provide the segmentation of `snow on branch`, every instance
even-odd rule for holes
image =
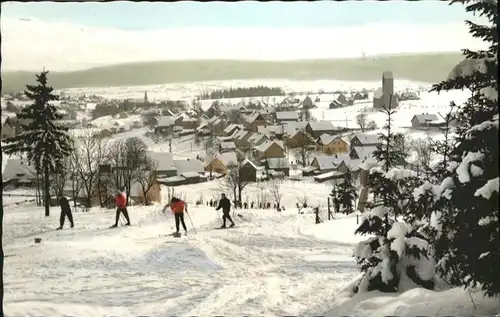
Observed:
[[[473,164],[470,163],[477,161],[480,161],[484,159],[485,155],[483,153],[477,152],[468,152],[465,156],[462,161],[459,165],[456,171],[458,178],[461,183],[466,183],[470,181],[469,166]],[[477,176],[477,170],[472,169],[472,173],[473,171],[473,176]]]
[[[496,177],[496,178],[488,180],[485,185],[478,189],[476,191],[474,195],[475,197],[481,196],[486,199],[489,199],[494,192],[498,192],[499,190],[499,177]]]

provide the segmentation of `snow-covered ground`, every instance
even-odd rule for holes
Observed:
[[[209,207],[189,207],[189,213],[197,233],[192,228],[190,220],[185,219],[190,230],[188,236],[177,239],[163,236],[173,230],[173,219],[159,214],[159,206],[129,208],[132,224],[131,228],[105,229],[114,221],[114,211],[93,210],[87,213],[74,213],[76,228],[54,231],[58,221],[58,211],[53,209],[51,217],[43,217],[41,208],[27,205],[7,209],[5,216],[5,281],[6,285],[5,310],[8,316],[104,316],[229,315],[259,315],[274,316],[323,313],[330,306],[337,293],[359,274],[352,258],[352,245],[357,237],[352,236],[357,222],[355,217],[342,218],[325,226],[315,226],[312,214],[299,215],[294,207],[281,213],[271,210],[251,210],[237,211],[242,217],[235,216],[236,228],[225,230],[213,230],[221,224],[216,211]],[[315,237],[325,230],[339,233],[326,239]],[[35,237],[43,238],[41,244],[34,244]]]
[[[352,285],[360,276],[353,257],[353,244],[364,238],[353,234],[357,224],[356,215],[346,216],[336,215],[335,219],[316,226],[313,213],[299,214],[294,206],[297,197],[308,195],[312,207],[324,203],[329,187],[321,184],[301,184],[289,182],[283,184],[283,201],[287,209],[280,213],[273,210],[236,210],[235,221],[238,227],[226,230],[215,230],[220,224],[216,210],[206,206],[195,206],[194,202],[202,195],[206,201],[222,192],[216,182],[176,188],[177,193],[187,197],[190,217],[185,219],[189,230],[188,236],[177,239],[165,235],[174,230],[172,215],[165,216],[159,213],[161,205],[129,207],[132,226],[127,228],[107,229],[114,221],[114,211],[95,208],[88,213],[74,212],[75,228],[53,231],[58,226],[59,210],[53,207],[51,217],[43,217],[43,208],[28,204],[6,208],[4,217],[5,269],[5,316],[160,316],[183,315],[209,316],[218,315],[234,316],[249,315],[281,316],[285,315],[364,316],[402,315],[462,316],[469,315],[494,316],[500,308],[494,299],[485,299],[478,293],[471,293],[478,308],[474,310],[468,292],[456,289],[440,292],[412,289],[403,293],[387,294],[373,292],[352,296]],[[255,199],[261,189],[251,186],[244,190],[248,200]],[[34,238],[42,238],[41,244],[34,244]]]

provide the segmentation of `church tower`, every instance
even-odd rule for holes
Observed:
[[[395,101],[394,92],[394,80],[393,73],[390,71],[384,71],[382,77],[382,85],[383,101],[383,105],[388,108],[390,99],[392,96],[393,103],[390,108],[395,108],[398,106],[393,102]]]

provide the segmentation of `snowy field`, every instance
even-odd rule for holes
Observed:
[[[188,235],[179,239],[164,236],[174,230],[172,215],[165,216],[160,213],[161,205],[129,207],[132,227],[107,229],[114,222],[114,211],[95,208],[88,213],[74,212],[75,228],[56,232],[60,210],[52,208],[50,217],[43,217],[43,209],[30,204],[5,208],[4,230],[5,252],[5,309],[7,317],[28,316],[210,316],[219,315],[232,316],[251,315],[280,316],[289,315],[358,316],[411,315],[444,316],[494,316],[500,309],[497,301],[485,299],[478,293],[471,293],[478,308],[474,310],[468,293],[458,289],[436,292],[416,288],[394,294],[371,293],[352,295],[352,286],[360,275],[353,257],[353,245],[364,238],[353,234],[356,227],[356,215],[346,216],[336,215],[335,219],[316,225],[310,209],[300,216],[294,207],[297,197],[307,195],[311,206],[326,207],[325,197],[330,189],[328,185],[288,182],[283,185],[283,200],[286,210],[280,213],[273,210],[236,210],[236,227],[228,230],[215,230],[221,224],[217,211],[210,207],[193,205],[201,194],[206,201],[220,193],[221,189],[216,182],[178,187],[176,193],[185,197],[189,205]],[[250,185],[244,192],[245,199],[255,200],[261,189]],[[34,244],[34,238],[42,238],[41,244]],[[7,205],[10,197],[4,197]],[[327,219],[323,211],[321,217]]]
[[[342,91],[357,91],[364,88],[370,91],[374,91],[381,86],[381,81],[355,81],[321,80],[305,81],[289,80],[256,79],[252,80],[238,80],[208,81],[155,85],[131,86],[109,87],[88,87],[72,88],[57,90],[57,93],[64,92],[70,95],[97,95],[109,99],[117,99],[121,100],[130,99],[140,99],[144,97],[144,92],[148,91],[148,97],[150,101],[175,100],[185,100],[190,101],[202,92],[241,87],[248,87],[261,85],[271,87],[281,87],[287,93],[308,93],[312,95],[318,94],[322,90],[327,92],[339,90]],[[430,89],[432,84],[398,79],[395,73],[396,78],[394,82],[396,91],[402,91],[406,89],[413,89],[421,91]],[[263,97],[263,99],[273,100],[274,97]],[[276,100],[279,101],[281,97],[276,96]]]

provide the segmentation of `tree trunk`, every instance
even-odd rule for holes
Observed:
[[[48,217],[50,216],[50,189],[49,170],[47,164],[48,163],[45,163],[44,170],[44,194],[45,200],[44,198],[45,212],[45,216]]]

